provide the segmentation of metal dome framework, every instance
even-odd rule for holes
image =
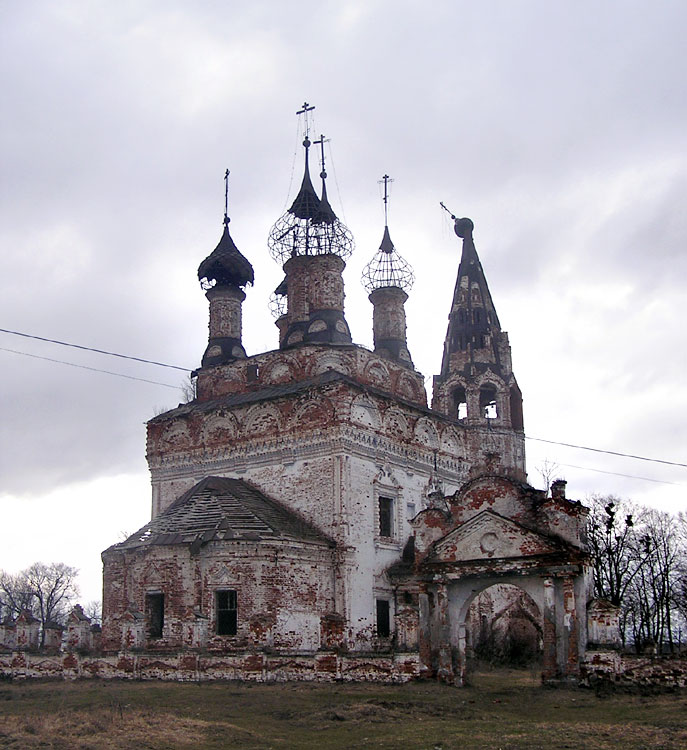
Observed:
[[[412,288],[415,278],[413,270],[409,263],[398,254],[390,238],[388,227],[385,227],[384,236],[379,249],[371,261],[364,267],[362,275],[362,283],[368,294],[380,288],[397,287],[407,292]]]
[[[346,226],[333,215],[322,219],[318,216],[303,218],[288,211],[271,228],[268,238],[268,248],[273,259],[282,264],[292,257],[334,254],[345,260],[353,253],[354,247],[353,236]]]
[[[286,261],[295,256],[336,255],[345,260],[350,257],[354,250],[354,241],[351,232],[337,217],[328,200],[326,185],[325,151],[324,147],[326,140],[324,134],[314,143],[320,146],[321,154],[321,168],[320,177],[322,182],[321,197],[317,195],[310,178],[309,163],[309,149],[313,145],[308,134],[307,113],[315,108],[306,103],[298,114],[306,114],[306,128],[303,141],[304,153],[304,174],[300,190],[288,211],[277,220],[270,230],[267,242],[269,251],[274,260],[283,265]]]

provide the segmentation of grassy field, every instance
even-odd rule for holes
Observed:
[[[297,748],[322,750],[366,747],[435,750],[511,749],[547,749],[661,748],[667,750],[687,748],[687,694],[633,695],[569,688],[542,688],[533,672],[500,670],[475,674],[470,687],[459,689],[431,683],[416,683],[402,686],[299,684],[192,684],[108,681],[0,683],[0,748],[57,748],[67,750],[98,750],[106,748],[135,748],[143,750],[246,748]]]

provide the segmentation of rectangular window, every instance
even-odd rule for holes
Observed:
[[[376,599],[376,631],[378,637],[386,638],[390,636],[390,602],[385,599]]]
[[[216,631],[218,635],[237,635],[237,592],[234,590],[221,590],[216,592]]]
[[[161,638],[163,633],[164,617],[164,595],[161,593],[146,594],[145,601],[145,612],[149,638]]]
[[[392,498],[380,496],[378,499],[379,526],[379,535],[382,537],[393,537],[393,500]]]

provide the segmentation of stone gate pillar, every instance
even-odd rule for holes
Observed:
[[[437,587],[436,598],[436,631],[438,651],[438,662],[437,675],[438,679],[444,682],[452,683],[454,679],[452,648],[451,640],[448,591],[446,585],[442,584]]]
[[[543,585],[544,590],[543,627],[543,666],[542,675],[543,679],[551,679],[557,676],[556,620],[555,593],[555,583],[553,578],[544,578]]]
[[[579,638],[576,601],[574,586],[574,579],[571,577],[566,577],[563,582],[564,627],[567,640],[567,662],[563,670],[565,675],[578,675],[580,669]]]
[[[419,592],[419,621],[418,644],[421,666],[421,676],[427,679],[433,677],[432,652],[431,632],[432,630],[430,620],[431,615],[429,601],[429,594],[425,591]]]

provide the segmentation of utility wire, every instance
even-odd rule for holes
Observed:
[[[638,460],[646,461],[687,468],[687,464],[652,458],[612,451],[560,442],[527,436],[525,436],[527,440],[531,440],[539,442],[584,450],[599,453],[622,457],[626,457]]]
[[[19,351],[0,347],[0,351],[8,352],[33,358],[66,365],[91,371],[98,372],[124,378],[172,388],[178,391],[180,387],[166,383],[159,382],[124,374],[78,364]]]
[[[77,349],[94,352],[123,359],[131,360],[178,370],[189,373],[192,369],[137,357],[122,354],[80,345],[14,331],[0,328],[0,332],[60,345]]]
[[[0,332],[68,347],[115,357],[187,372],[191,372],[191,369],[147,359],[122,354],[48,338],[11,330],[0,328]],[[538,438],[529,436],[524,437],[528,440],[604,454],[611,455],[667,465],[687,468],[687,464],[624,453]],[[0,350],[72,366],[122,377],[172,388],[177,388],[177,386],[100,369],[88,367],[60,360],[30,354],[9,349],[0,348]]]
[[[622,473],[612,472],[598,469],[567,464],[559,464],[562,466],[573,468],[585,471],[588,471],[635,479],[651,482],[679,486],[683,486],[683,483],[672,482],[633,475],[629,475]]]

